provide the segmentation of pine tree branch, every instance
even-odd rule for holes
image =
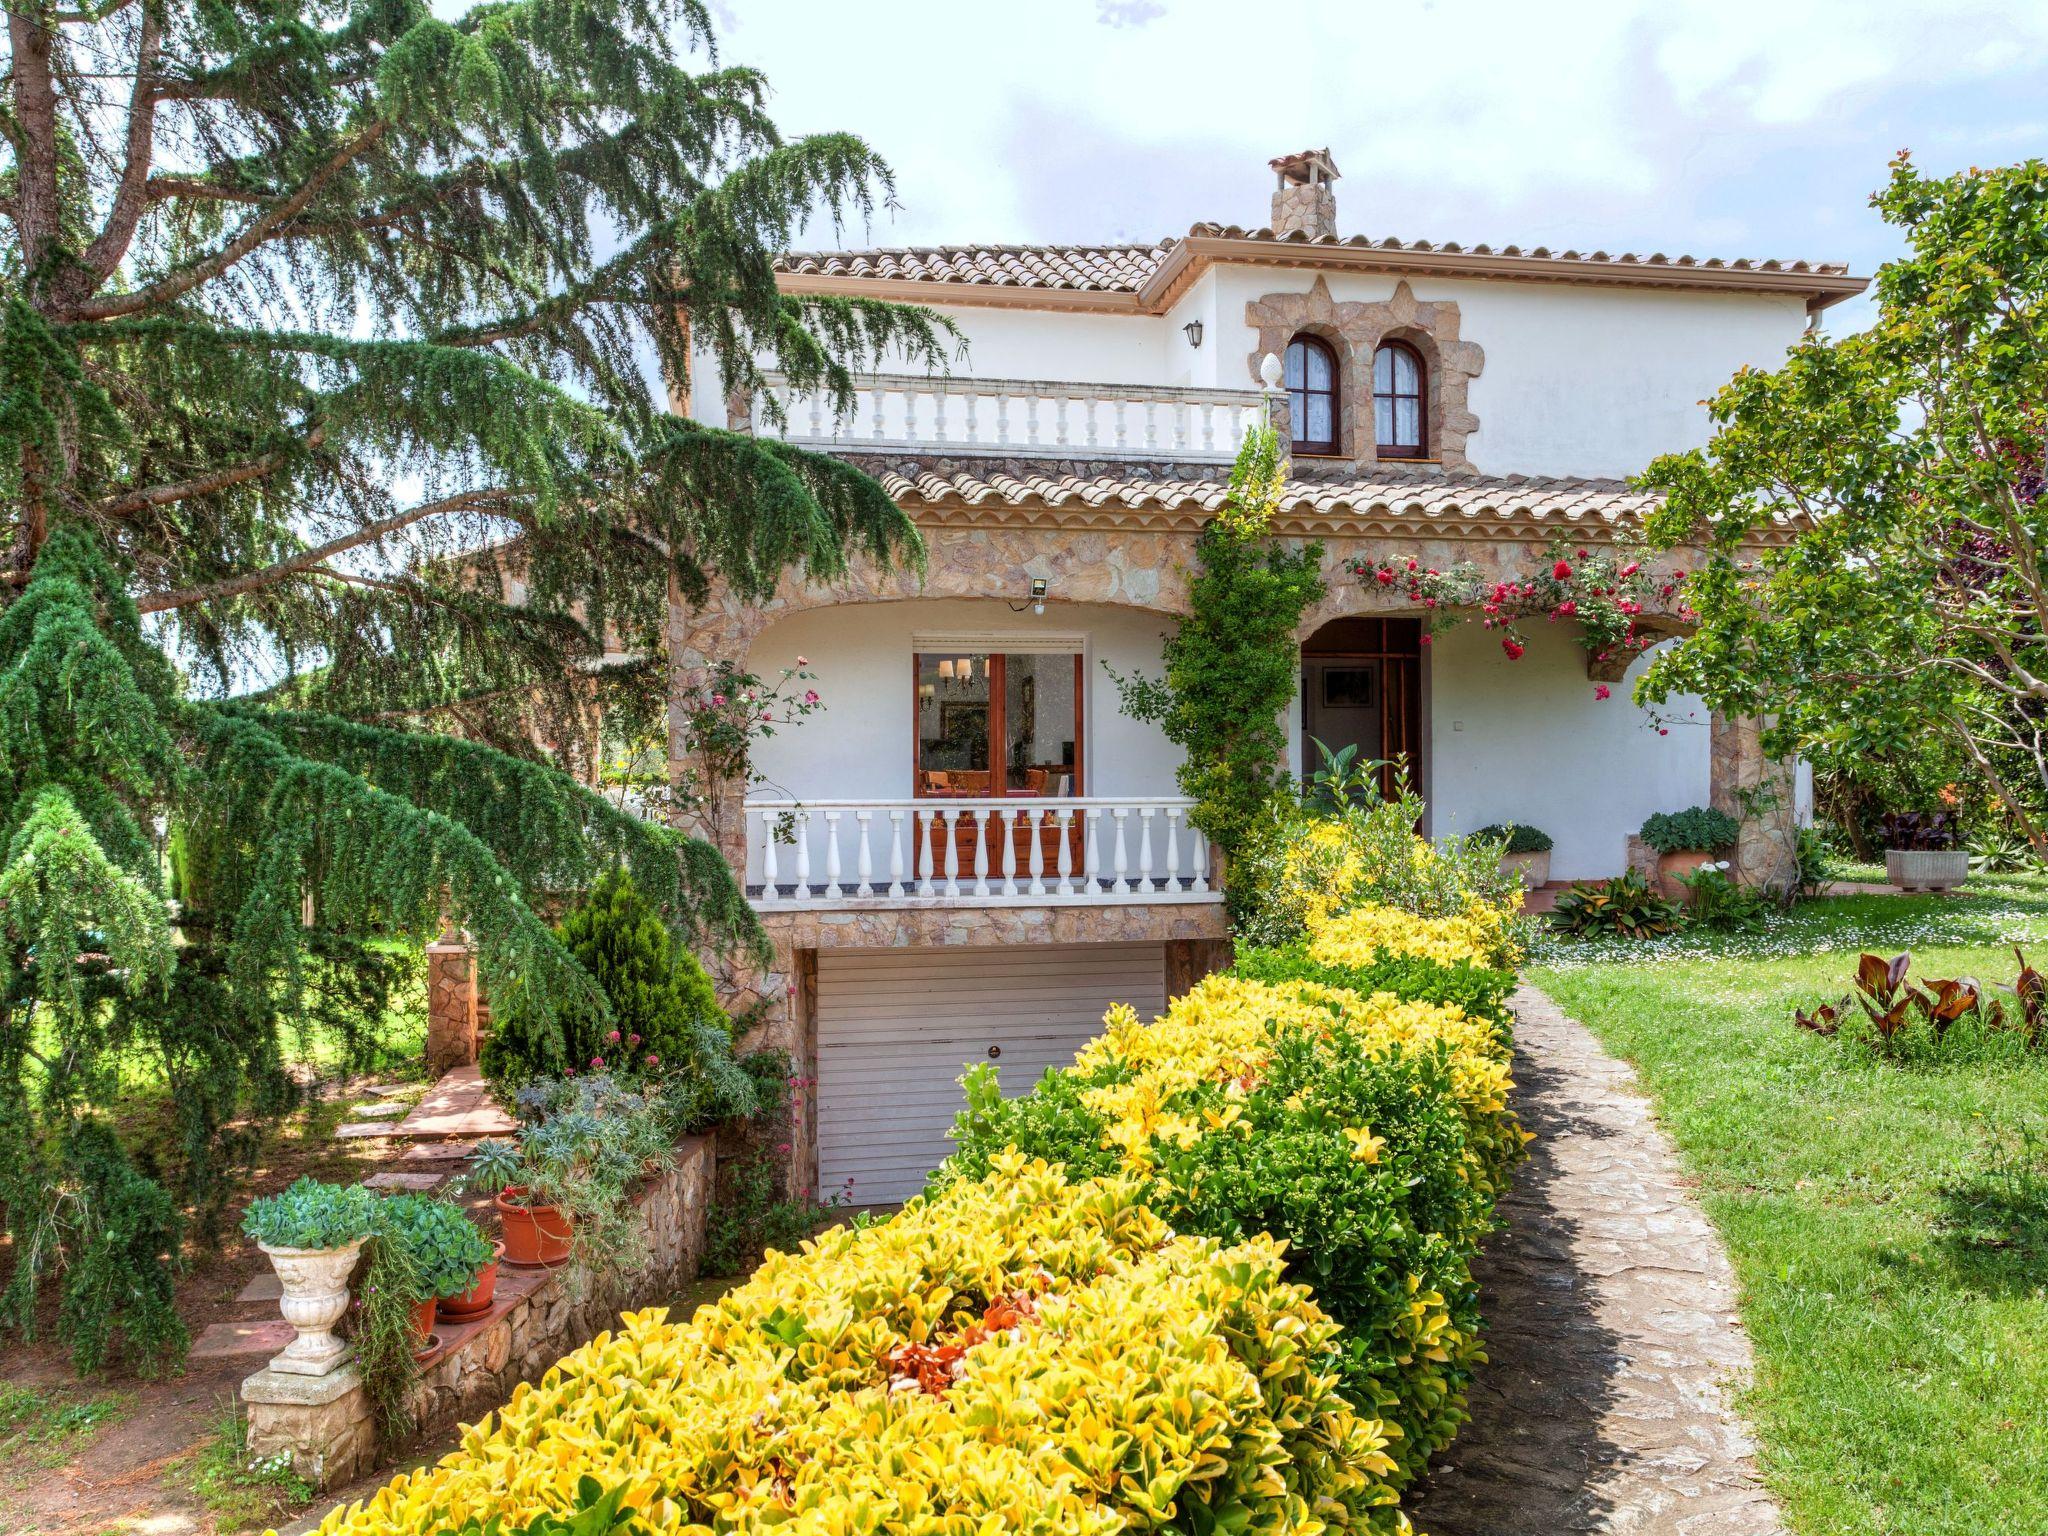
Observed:
[[[180,482],[164,484],[122,494],[96,504],[92,510],[101,517],[126,518],[147,510],[265,478],[302,454],[318,448],[326,439],[325,425],[315,425],[294,448],[278,450]]]
[[[464,493],[415,506],[369,524],[272,565],[199,586],[141,597],[136,605],[142,614],[166,611],[235,596],[308,572],[340,578],[345,573],[315,569],[334,556],[379,540],[389,534],[431,517],[462,511],[500,509],[512,493],[498,491]]]
[[[352,136],[313,171],[294,193],[251,221],[236,238],[210,256],[180,268],[141,289],[73,307],[67,316],[73,320],[98,321],[133,315],[164,306],[211,279],[221,275],[275,235],[280,227],[310,204],[324,186],[352,162],[386,136],[392,124],[380,120]]]
[[[114,270],[127,252],[148,200],[146,195],[153,150],[155,107],[151,94],[161,53],[161,22],[156,6],[145,6],[139,34],[134,81],[128,115],[125,164],[101,233],[86,249],[81,259],[86,272],[104,281]]]

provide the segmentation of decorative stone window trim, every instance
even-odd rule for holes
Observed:
[[[1272,293],[1247,303],[1246,319],[1258,334],[1258,344],[1247,359],[1250,377],[1258,382],[1260,362],[1269,353],[1281,355],[1292,338],[1305,333],[1323,340],[1336,350],[1339,362],[1340,454],[1361,466],[1379,463],[1374,434],[1372,367],[1375,352],[1383,340],[1405,341],[1420,353],[1425,364],[1428,420],[1425,440],[1431,456],[1450,471],[1470,470],[1465,443],[1480,423],[1468,408],[1468,384],[1483,371],[1484,350],[1460,337],[1460,310],[1455,301],[1417,301],[1406,279],[1399,282],[1392,297],[1382,302],[1335,302],[1324,277],[1318,276],[1307,293]]]

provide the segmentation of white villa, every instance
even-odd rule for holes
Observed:
[[[1169,990],[1217,964],[1225,932],[1213,865],[1176,792],[1177,753],[1154,728],[1125,717],[1104,666],[1158,675],[1161,641],[1182,608],[1194,533],[1214,507],[1268,354],[1282,359],[1294,473],[1276,531],[1324,542],[1329,596],[1302,628],[1302,692],[1290,725],[1298,769],[1310,737],[1408,761],[1437,835],[1513,820],[1551,833],[1556,880],[1614,876],[1631,863],[1631,836],[1649,813],[1735,798],[1783,772],[1759,754],[1754,725],[1678,708],[1663,735],[1562,626],[1544,625],[1520,662],[1475,624],[1423,643],[1412,606],[1347,574],[1360,555],[1527,570],[1555,535],[1596,542],[1638,519],[1647,502],[1624,482],[1656,455],[1706,440],[1705,400],[1741,366],[1773,367],[1820,311],[1866,286],[1838,265],[1441,244],[1340,234],[1328,152],[1279,159],[1269,226],[1203,225],[1150,246],[959,247],[790,254],[781,265],[786,290],[911,300],[944,312],[968,339],[965,358],[947,378],[885,373],[869,379],[851,420],[789,399],[784,434],[867,468],[915,519],[930,545],[927,577],[869,571],[830,589],[792,580],[765,606],[718,596],[688,616],[687,650],[770,676],[806,656],[827,710],[764,744],[758,764],[777,789],[730,818],[729,847],[782,953],[765,992],[788,1000],[768,1032],[818,1078],[798,1165],[863,1204],[904,1199],[943,1155],[965,1065],[995,1059],[1014,1093],[1095,1033],[1110,1002],[1157,1010]],[[1750,820],[1738,858],[1747,879],[1785,879],[1791,793]],[[678,408],[714,422],[770,429],[757,402],[724,400],[711,365],[678,390]]]

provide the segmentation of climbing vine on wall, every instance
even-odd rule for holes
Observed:
[[[1163,679],[1111,672],[1127,715],[1156,722],[1185,755],[1177,781],[1195,803],[1189,819],[1228,857],[1267,819],[1273,796],[1287,780],[1285,714],[1300,684],[1297,632],[1303,613],[1323,595],[1320,543],[1290,548],[1270,533],[1290,465],[1276,431],[1266,426],[1249,432],[1233,467],[1228,498],[1198,537],[1188,614],[1165,644]]]

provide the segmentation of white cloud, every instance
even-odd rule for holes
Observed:
[[[1167,7],[1158,0],[1096,0],[1098,21],[1111,27],[1142,26],[1164,15]]]

